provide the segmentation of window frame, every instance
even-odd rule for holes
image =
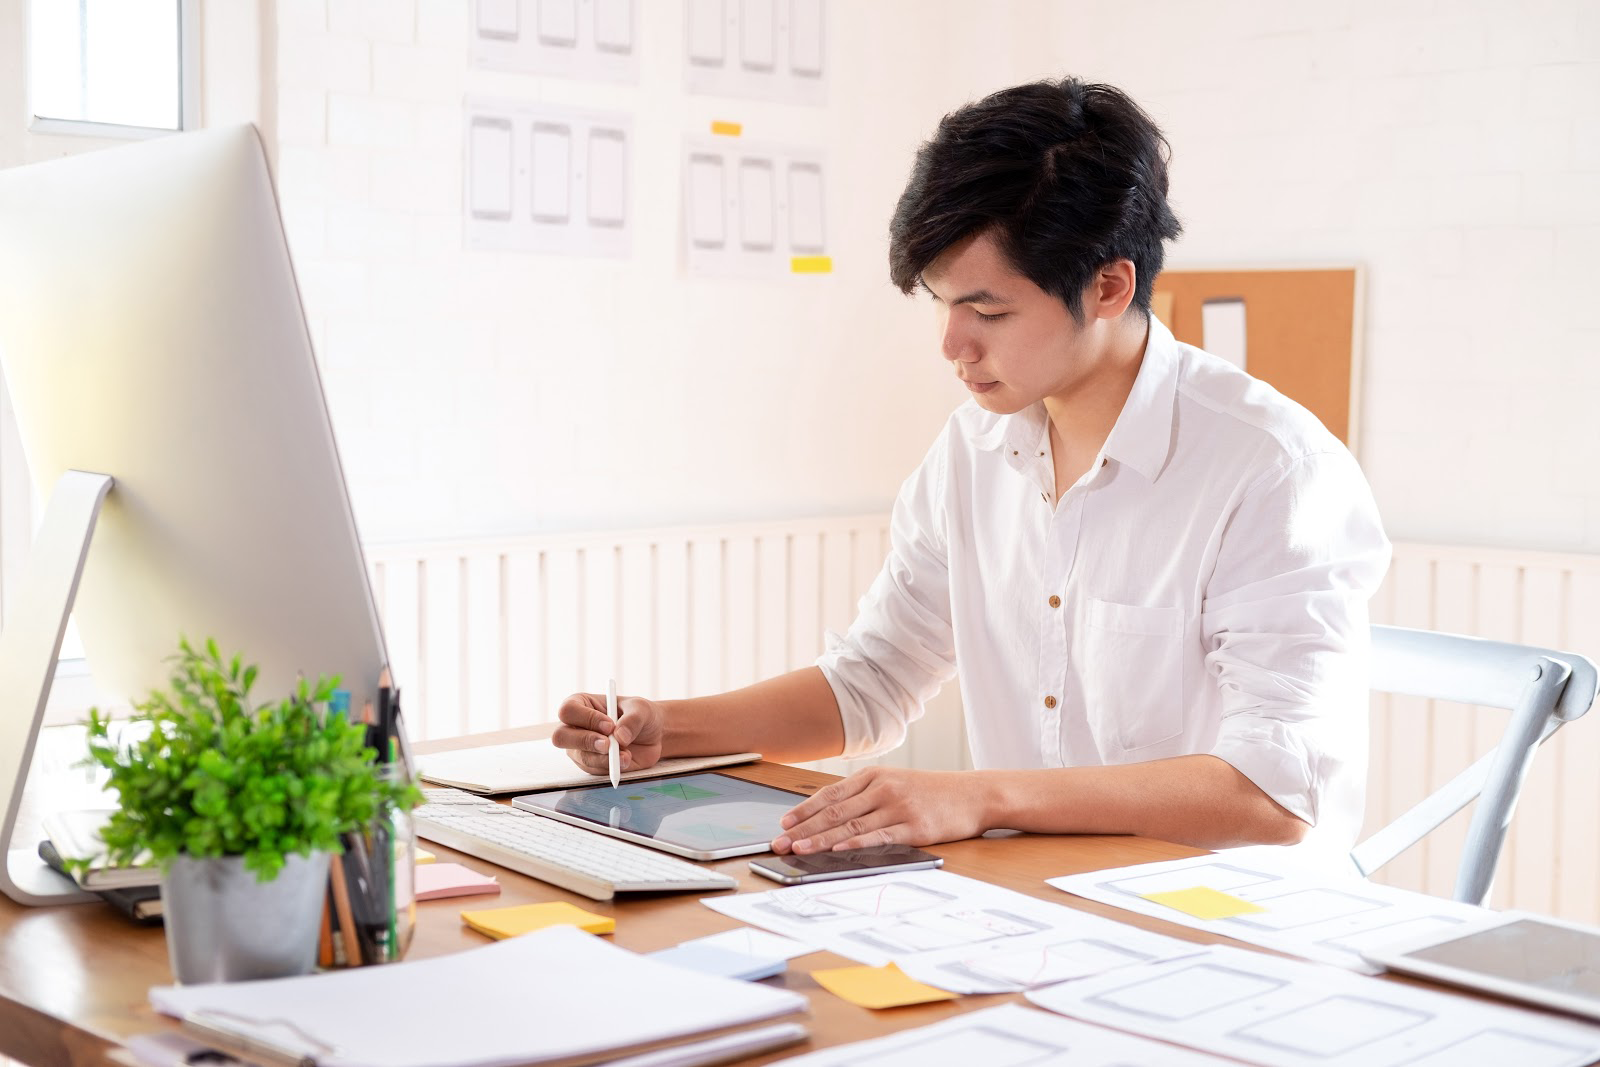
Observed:
[[[199,0],[177,0],[179,27],[179,128],[172,129],[40,116],[33,110],[31,73],[25,78],[24,91],[28,94],[27,113],[27,131],[32,134],[68,136],[118,140],[141,140],[201,128],[200,57],[200,27]],[[32,62],[31,45],[31,21],[25,26],[25,56],[28,63]],[[25,4],[24,19],[30,21],[32,4]]]

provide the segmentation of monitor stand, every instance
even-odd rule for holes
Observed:
[[[101,506],[114,481],[109,475],[70,470],[63,474],[52,493],[29,561],[0,636],[0,816],[0,851],[7,861],[0,871],[0,892],[24,905],[46,905],[97,899],[65,877],[47,867],[36,853],[38,841],[12,842],[23,792],[54,676],[63,636]]]

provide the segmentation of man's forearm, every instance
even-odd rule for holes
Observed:
[[[833,757],[843,752],[844,734],[839,709],[832,690],[820,668],[810,667],[772,678],[738,690],[706,697],[663,701],[665,725],[664,757],[716,754],[743,751],[758,751],[771,761],[800,762]]]
[[[1214,755],[1192,755],[1143,763],[1028,771],[980,771],[986,826],[1040,833],[1136,834],[1201,847],[1213,848],[1252,844],[1291,844],[1303,839],[1308,825],[1276,803],[1237,769]]]

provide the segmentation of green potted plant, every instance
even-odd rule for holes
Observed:
[[[134,724],[148,724],[148,735],[123,746],[111,737],[108,718],[91,708],[88,725],[89,763],[104,768],[121,804],[102,831],[108,862],[121,866],[146,853],[161,867],[166,931],[175,978],[182,983],[305,974],[314,967],[331,854],[342,852],[344,836],[369,826],[389,808],[410,809],[421,797],[413,784],[395,779],[365,744],[365,728],[327,709],[340,680],[301,681],[289,696],[253,707],[249,696],[258,671],[236,655],[225,661],[213,639],[200,650],[184,639],[176,654],[168,688],[135,705]]]

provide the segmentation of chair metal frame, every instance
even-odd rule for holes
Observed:
[[[1438,632],[1375,625],[1371,627],[1371,690],[1509,710],[1513,712],[1498,745],[1428,797],[1352,849],[1351,858],[1362,875],[1370,875],[1477,798],[1457,874],[1454,900],[1485,905],[1516,803],[1539,745],[1564,724],[1584,716],[1596,698],[1597,674],[1595,663],[1583,655]]]

